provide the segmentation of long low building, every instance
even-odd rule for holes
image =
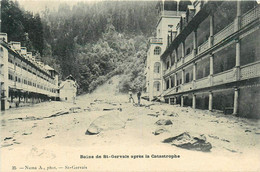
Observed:
[[[163,73],[163,85],[164,91],[162,94],[166,102],[170,104],[179,104],[182,106],[191,106],[194,108],[207,109],[211,111],[215,109],[241,116],[256,118],[260,118],[260,88],[259,84],[260,70],[260,65],[259,46],[260,40],[259,23],[260,9],[259,4],[255,1],[206,1],[196,0],[188,8],[186,14],[181,19],[176,29],[177,33],[174,37],[170,39],[168,46],[161,56],[161,60],[164,68]]]
[[[36,103],[50,99],[54,100],[59,97],[58,92],[58,73],[54,69],[49,66],[38,60],[33,56],[31,52],[27,52],[26,47],[21,47],[21,43],[12,41],[8,43],[8,38],[6,33],[0,33],[0,79],[1,85],[0,89],[1,95],[0,99],[1,101],[1,110],[5,110],[14,107],[21,106],[32,103]]]

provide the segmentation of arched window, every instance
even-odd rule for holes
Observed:
[[[154,73],[160,73],[160,66],[161,66],[159,62],[156,62],[154,65]]]
[[[154,84],[154,91],[160,91],[160,82],[159,81],[155,81]]]
[[[154,55],[160,55],[161,51],[161,48],[157,46],[158,47],[155,47],[154,51]]]

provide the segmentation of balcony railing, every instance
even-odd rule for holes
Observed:
[[[185,83],[182,87],[183,91],[187,91],[193,89],[193,85],[192,82],[188,82],[190,83]]]
[[[218,33],[214,35],[214,44],[217,44],[218,43],[233,33],[234,33],[234,22],[231,23],[219,32]]]
[[[198,54],[202,53],[203,52],[209,48],[209,45],[208,40],[206,41],[198,47]]]
[[[218,85],[220,84],[234,81],[235,77],[235,73],[233,69],[231,69],[226,71],[213,75],[213,85]]]
[[[173,89],[172,88],[171,94],[173,94],[179,92],[183,92],[188,91],[194,89],[198,89],[205,88],[211,86],[216,86],[222,84],[229,83],[237,80],[236,76],[237,72],[234,69],[234,68],[217,74],[214,74],[212,78],[212,85],[210,85],[210,79],[209,77],[205,77],[197,80],[193,83],[193,82],[186,83],[182,85],[179,85]],[[240,80],[243,80],[253,78],[260,77],[260,69],[259,71],[260,65],[260,61],[258,61],[253,63],[242,66],[241,65]]]
[[[163,38],[150,38],[149,40],[149,44],[162,44],[163,42]]]
[[[204,78],[199,79],[195,81],[195,88],[197,89],[207,87],[209,86],[209,81],[208,77],[204,77]]]
[[[246,79],[257,77],[259,77],[260,75],[260,61],[257,62],[253,63],[252,63],[241,67],[241,80]]]
[[[241,16],[241,26],[243,27],[247,25],[258,18],[259,18],[260,12],[260,8],[259,6],[249,11]]]
[[[14,64],[13,64],[9,62],[8,65],[8,67],[14,70]]]
[[[16,84],[15,81],[11,80],[9,80],[8,83],[9,87],[14,88],[16,88]]]

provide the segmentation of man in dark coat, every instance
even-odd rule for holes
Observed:
[[[141,92],[142,91],[138,91],[137,95],[138,101],[138,105],[140,105]]]

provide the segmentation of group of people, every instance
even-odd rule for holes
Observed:
[[[129,91],[129,103],[131,103],[131,100],[134,104],[135,102],[133,98],[133,93],[131,89]],[[137,94],[138,101],[138,105],[140,105],[141,93],[141,91],[138,91]]]

